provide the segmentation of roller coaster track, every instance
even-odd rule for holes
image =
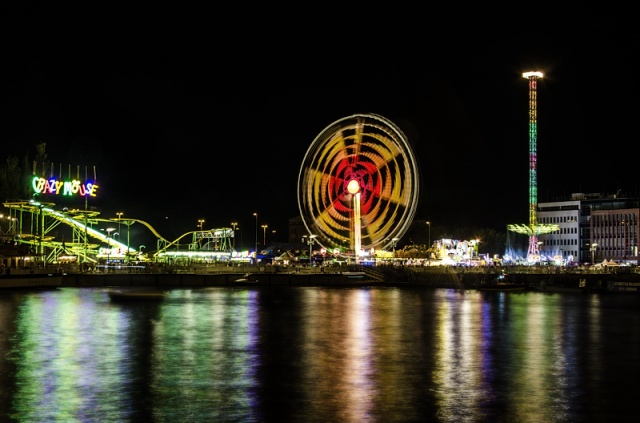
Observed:
[[[134,223],[139,223],[148,228],[151,232],[158,240],[158,242],[166,244],[171,243],[156,231],[157,230],[147,222],[139,219],[128,218],[119,220],[116,218],[107,219],[103,218],[92,218],[89,220],[93,223],[102,222],[108,222],[116,224],[120,223],[128,226]]]
[[[190,231],[180,236],[176,239],[174,241],[168,242],[161,248],[158,249],[158,251],[164,251],[171,247],[172,246],[176,245],[180,245],[180,241],[184,238],[190,235],[192,236],[196,233],[201,231]]]
[[[155,257],[159,257],[168,252],[171,247],[176,246],[176,252],[183,251],[180,247],[186,245],[188,251],[204,254],[209,254],[213,253],[218,254],[228,254],[232,252],[233,248],[230,240],[233,235],[233,228],[216,228],[218,229],[190,231],[182,235],[175,240],[166,244],[158,249],[154,254]],[[179,242],[186,238],[188,240],[183,243]],[[192,237],[190,242],[187,237]]]
[[[156,229],[147,222],[140,219],[134,219],[130,218],[122,219],[113,218],[109,219],[103,218],[98,218],[99,212],[76,209],[57,211],[52,208],[53,203],[42,203],[26,201],[3,202],[4,207],[9,208],[16,217],[26,212],[35,215],[48,218],[52,218],[73,228],[79,234],[84,234],[86,238],[91,237],[112,247],[124,249],[135,254],[135,249],[120,242],[107,233],[94,229],[93,225],[99,222],[109,222],[115,224],[123,224],[128,226],[138,222],[147,228],[158,239],[158,248],[171,243],[158,233]],[[33,245],[42,244],[52,248],[58,247],[65,242],[53,242],[52,238],[45,235],[56,225],[49,225],[49,229],[45,229],[43,234],[38,236],[22,233],[20,228],[20,239],[22,243]],[[90,244],[84,243],[85,248]],[[96,247],[92,243],[91,248]]]
[[[74,233],[81,241],[77,243],[60,241],[53,241],[53,237],[47,235],[57,224],[50,224],[39,236],[22,233],[21,224],[19,232],[21,243],[37,246],[46,246],[58,253],[69,249],[73,250],[79,255],[83,255],[86,261],[96,261],[88,256],[87,250],[97,248],[99,244],[88,244],[88,237],[93,238],[112,247],[125,250],[130,254],[136,254],[136,250],[117,240],[107,232],[94,229],[93,226],[101,222],[129,226],[135,223],[139,223],[148,229],[157,239],[157,249],[155,256],[173,246],[181,246],[180,241],[191,235],[192,240],[186,244],[193,246],[197,243],[197,238],[204,239],[221,238],[220,234],[227,234],[232,233],[231,228],[227,228],[199,231],[191,231],[184,234],[173,241],[169,241],[160,234],[154,227],[144,220],[131,218],[98,218],[99,212],[79,209],[66,209],[59,211],[53,209],[54,203],[43,203],[27,201],[16,201],[3,203],[6,208],[10,209],[14,217],[21,216],[24,212],[31,213],[32,222],[35,217],[42,220],[44,227],[44,218],[52,218],[56,222],[66,224],[74,229]],[[219,245],[228,248],[227,239]]]

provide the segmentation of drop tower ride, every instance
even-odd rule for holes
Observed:
[[[527,261],[535,263],[540,261],[540,253],[538,241],[538,235],[552,232],[558,230],[558,225],[553,224],[545,225],[539,225],[537,221],[538,190],[537,185],[537,79],[543,77],[543,73],[538,71],[529,71],[521,75],[529,81],[529,222],[528,226],[522,225],[508,225],[508,229],[515,232],[528,235],[529,239],[527,255]]]

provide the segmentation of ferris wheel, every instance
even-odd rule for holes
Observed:
[[[326,127],[315,139],[306,153],[299,173],[297,195],[299,208],[303,222],[310,235],[315,235],[315,242],[328,249],[360,253],[367,250],[391,247],[407,232],[414,218],[419,197],[418,168],[413,152],[406,137],[398,127],[386,118],[375,114],[356,114],[338,120]]]

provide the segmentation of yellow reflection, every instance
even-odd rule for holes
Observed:
[[[463,421],[479,414],[479,403],[482,397],[489,393],[482,391],[483,375],[483,338],[476,335],[482,332],[482,321],[481,304],[477,299],[477,294],[471,293],[461,293],[455,290],[440,290],[437,313],[435,349],[434,353],[436,361],[433,374],[434,388],[439,417],[446,421]]]
[[[311,407],[309,415],[327,415],[327,409],[337,410],[342,422],[359,422],[370,412],[375,394],[375,385],[372,380],[371,315],[371,292],[366,290],[354,290],[349,292],[314,289],[310,289],[305,292],[304,303],[311,305],[305,308],[303,335],[305,340],[301,343],[308,346],[303,352],[301,368],[305,369],[303,386],[314,386],[305,393],[308,397],[307,402]]]

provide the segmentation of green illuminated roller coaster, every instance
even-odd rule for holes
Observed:
[[[40,256],[48,263],[57,263],[63,258],[74,257],[78,262],[89,263],[97,263],[102,259],[127,258],[131,260],[146,261],[152,259],[156,261],[189,257],[205,259],[217,261],[233,252],[233,244],[234,232],[232,228],[226,228],[192,231],[185,233],[173,241],[166,240],[153,226],[143,220],[130,218],[99,218],[99,212],[90,210],[72,209],[54,210],[55,204],[30,200],[6,202],[2,204],[10,211],[6,219],[8,227],[2,229],[1,235],[5,244],[13,243],[30,246],[30,250],[34,256]],[[149,229],[157,240],[157,247],[151,257],[130,245],[129,234],[130,225],[139,223]],[[125,243],[113,236],[113,228],[103,229],[94,229],[101,223],[107,222],[116,225],[127,225],[127,238]],[[72,229],[71,239],[57,239],[57,227],[62,224]],[[107,248],[100,247],[106,243]]]

